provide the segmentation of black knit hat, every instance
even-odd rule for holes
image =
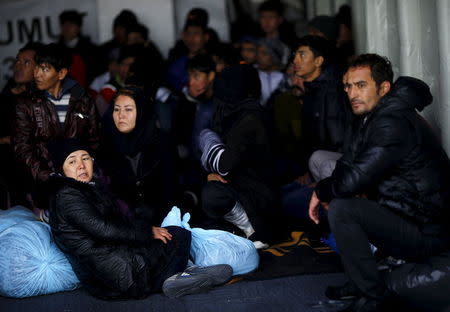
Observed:
[[[253,66],[244,64],[229,66],[216,76],[214,83],[214,96],[220,100],[226,102],[238,102],[250,98],[259,99],[261,92],[261,85],[258,73],[256,69]]]
[[[62,173],[62,169],[64,162],[69,155],[73,152],[79,150],[84,150],[88,152],[92,156],[89,146],[85,144],[81,141],[75,138],[70,138],[68,139],[56,139],[48,143],[47,147],[54,167],[55,172]]]

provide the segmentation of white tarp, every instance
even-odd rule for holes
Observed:
[[[450,28],[450,0],[438,0],[436,4],[438,28],[439,57],[440,81],[440,107],[439,114],[444,148],[450,156],[450,40],[448,32]]]
[[[97,40],[97,22],[96,5],[94,1],[88,0],[77,0],[75,9],[72,1],[36,0],[21,0],[23,1],[5,2],[0,3],[0,89],[12,75],[12,67],[17,51],[29,41],[40,41],[46,43],[55,42],[59,33],[59,22],[58,17],[61,12],[66,9],[74,9],[88,14],[84,17],[83,33],[91,37],[94,41]]]

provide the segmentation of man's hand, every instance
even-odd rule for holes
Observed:
[[[317,224],[319,224],[319,205],[322,205],[327,211],[329,208],[329,203],[325,202],[320,202],[319,198],[317,196],[316,192],[314,191],[311,198],[309,205],[309,216],[312,221]]]
[[[152,231],[154,239],[158,239],[164,242],[165,244],[172,239],[172,235],[169,233],[167,229],[159,227],[154,227],[153,225],[152,230]]]
[[[314,191],[311,198],[309,205],[309,215],[310,219],[316,224],[319,224],[319,206],[320,202],[317,196],[315,191]]]
[[[216,181],[227,184],[229,182],[223,178],[223,177],[218,174],[214,173],[209,173],[207,177],[207,181]]]

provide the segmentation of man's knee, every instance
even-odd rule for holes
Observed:
[[[341,223],[346,222],[350,218],[354,217],[354,212],[355,206],[352,199],[334,199],[329,203],[328,216],[329,222],[332,227]]]
[[[217,218],[222,216],[232,209],[235,204],[236,200],[231,196],[231,193],[223,183],[214,181],[206,183],[202,190],[202,207],[207,215],[213,218]]]
[[[322,156],[322,150],[318,150],[318,151],[313,152],[308,161],[308,166],[309,170],[312,175],[313,179],[317,182],[320,176],[320,166],[323,159]]]
[[[334,170],[337,160],[343,155],[339,153],[323,150],[316,150],[311,156],[308,163],[309,169],[315,181],[319,181],[330,176]]]

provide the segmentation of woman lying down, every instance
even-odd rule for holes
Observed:
[[[165,228],[152,226],[150,220],[129,220],[121,215],[115,202],[103,186],[94,178],[94,161],[87,146],[75,139],[68,139],[53,142],[49,147],[54,166],[59,173],[54,176],[58,190],[51,203],[50,223],[55,242],[68,258],[77,276],[87,291],[93,295],[102,298],[143,298],[154,292],[163,291],[168,297],[176,297],[205,290],[225,282],[232,276],[232,268],[228,265],[220,265],[205,267],[187,267],[192,233],[180,227],[172,226]]]

